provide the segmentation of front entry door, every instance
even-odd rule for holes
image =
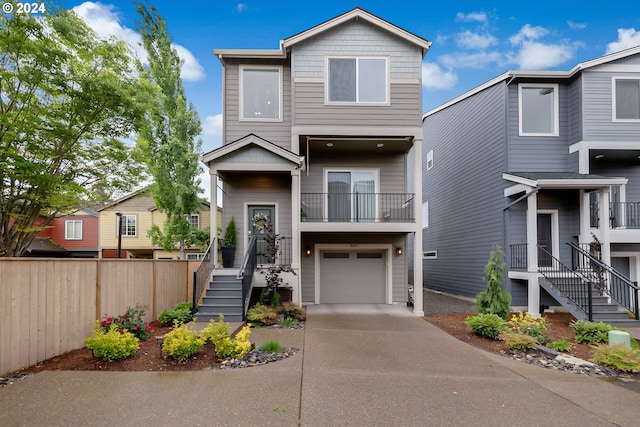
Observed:
[[[537,242],[538,246],[544,249],[549,253],[552,253],[552,231],[551,227],[552,221],[552,214],[537,214]],[[538,250],[538,263],[539,267],[552,267],[552,259],[547,253],[541,250]]]
[[[251,236],[258,235],[257,244],[257,251],[258,255],[257,260],[258,264],[266,264],[268,261],[268,256],[265,255],[267,247],[264,237],[265,231],[257,228],[253,224],[253,218],[255,215],[262,214],[269,218],[273,228],[273,232],[275,235],[276,229],[275,206],[271,205],[262,206],[252,205],[248,209],[250,233]]]

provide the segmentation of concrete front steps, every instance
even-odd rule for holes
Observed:
[[[234,275],[214,275],[210,283],[194,317],[196,318],[196,322],[207,322],[211,319],[218,320],[220,314],[224,314],[224,322],[243,322],[243,317],[244,305],[242,293],[242,282]]]

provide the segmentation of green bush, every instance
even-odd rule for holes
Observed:
[[[608,332],[615,329],[613,326],[600,322],[593,322],[581,320],[571,322],[570,326],[576,338],[576,342],[582,344],[604,344],[608,343]]]
[[[249,340],[249,337],[251,333],[250,327],[245,325],[236,335],[236,336],[233,340],[228,336],[219,340],[216,344],[215,350],[218,357],[223,358],[227,358],[229,357],[234,358],[241,357],[251,350],[251,344]]]
[[[215,346],[217,347],[219,342],[225,338],[229,338],[230,334],[230,325],[224,321],[224,315],[220,313],[219,316],[219,321],[217,322],[212,319],[210,320],[208,325],[200,331],[200,336],[205,342],[208,340]]]
[[[92,329],[93,333],[92,337],[87,338],[84,340],[86,347],[92,350],[94,356],[106,361],[111,361],[125,358],[135,354],[139,347],[139,340],[131,333],[125,330],[119,330],[116,324],[111,324],[107,332],[104,331],[97,320]]]
[[[277,323],[277,313],[275,308],[260,303],[256,303],[254,307],[248,310],[247,315],[247,320],[251,322],[257,322],[263,325],[268,326]]]
[[[202,348],[204,344],[204,340],[199,337],[196,331],[193,330],[193,326],[188,327],[183,324],[180,325],[176,324],[177,326],[170,332],[165,335],[162,347],[162,351],[165,352],[179,361],[183,362]]]
[[[295,318],[291,317],[284,317],[282,324],[285,327],[290,327],[296,324],[297,322],[297,320]]]
[[[561,337],[561,339],[560,340],[551,342],[547,344],[549,348],[559,352],[567,352],[565,353],[571,352],[572,349],[571,344],[565,337]]]
[[[485,275],[483,279],[487,282],[487,290],[479,293],[476,296],[474,308],[479,314],[495,314],[505,320],[511,310],[511,296],[506,290],[504,286],[504,278],[505,266],[503,258],[504,253],[499,245],[494,245],[488,261],[485,267]]]
[[[475,316],[470,316],[465,319],[465,322],[475,333],[488,338],[495,339],[497,338],[504,328],[505,320],[496,314],[489,314],[485,313],[483,314],[479,314]]]
[[[192,308],[192,302],[183,302],[177,304],[174,308],[170,310],[166,309],[161,311],[160,315],[158,320],[165,326],[170,326],[175,325],[176,321],[180,324],[188,323],[193,319]]]
[[[146,340],[150,338],[154,330],[148,323],[144,322],[143,318],[146,310],[146,307],[138,305],[134,307],[128,307],[125,313],[120,316],[114,317],[108,317],[100,322],[99,327],[105,332],[109,332],[111,325],[115,325],[118,331],[127,331],[133,334],[137,338],[141,340]]]
[[[259,348],[262,352],[269,353],[281,353],[283,350],[283,346],[277,341],[265,341]]]
[[[629,348],[622,345],[616,345],[612,346],[604,345],[599,345],[594,353],[593,360],[596,363],[600,365],[621,371],[635,373],[640,372],[640,350]]]
[[[530,335],[524,333],[511,331],[507,330],[499,335],[499,339],[505,341],[507,348],[511,350],[515,350],[527,352],[527,351],[535,349],[537,347],[537,343],[536,338]]]
[[[305,316],[303,308],[299,306],[295,303],[291,301],[282,303],[282,311],[286,319],[287,318],[293,318],[299,321],[305,320]]]

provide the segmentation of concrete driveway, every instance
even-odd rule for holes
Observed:
[[[0,425],[7,426],[134,426],[196,425],[219,426],[445,426],[491,425],[496,426],[534,426],[541,425],[570,426],[637,425],[640,418],[639,394],[598,379],[544,369],[488,353],[458,341],[425,321],[391,307],[392,312],[371,306],[374,313],[350,314],[348,307],[310,306],[305,331],[257,329],[251,338],[258,345],[268,339],[279,339],[283,345],[300,347],[301,351],[289,359],[261,367],[228,371],[210,371],[175,373],[141,372],[46,372],[26,378],[0,390]]]

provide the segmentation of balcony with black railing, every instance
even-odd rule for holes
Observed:
[[[301,222],[338,222],[361,223],[390,222],[415,222],[414,193],[356,193],[301,193]]]
[[[612,202],[610,205],[610,228],[615,229],[640,229],[640,202]],[[590,206],[590,226],[593,228],[598,228],[600,223],[599,212],[599,203],[592,203]]]

